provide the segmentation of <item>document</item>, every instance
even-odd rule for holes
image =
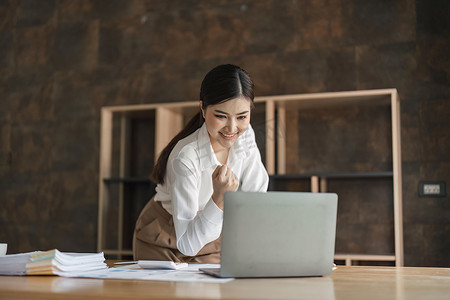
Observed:
[[[63,275],[66,273],[81,271],[90,271],[102,269],[107,269],[107,267],[103,253],[77,253],[61,252],[56,249],[55,249],[44,252],[36,253],[30,255],[30,262],[26,263],[27,275]]]
[[[197,264],[175,263],[167,261],[149,261],[125,262],[130,265],[115,265],[119,267],[108,268],[104,261],[104,253],[76,253],[62,252],[55,249],[43,252],[41,251],[8,255],[0,257],[0,275],[56,275],[66,277],[110,279],[154,280],[163,281],[170,281],[223,283],[234,279],[230,278],[216,278],[205,274],[198,269],[220,267],[220,264]]]
[[[39,253],[41,253],[37,251],[35,252],[31,252],[15,254],[9,254],[4,256],[0,256],[0,275],[26,275],[26,264],[30,262],[30,255]]]
[[[190,264],[186,267],[178,270],[162,269],[144,269],[135,264],[125,266],[115,267],[103,270],[97,270],[85,272],[68,272],[60,276],[71,277],[88,278],[111,279],[121,279],[144,280],[172,281],[191,282],[220,283],[224,283],[233,280],[232,278],[216,278],[205,274],[199,270],[199,268],[210,267],[221,267],[217,264]]]
[[[103,269],[107,269],[107,267],[103,253],[75,253],[61,252],[56,249],[46,251],[37,251],[24,253],[4,255],[0,257],[0,275],[62,275],[69,272],[88,271]]]

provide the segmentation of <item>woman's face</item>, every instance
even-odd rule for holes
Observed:
[[[238,97],[219,104],[207,106],[205,109],[202,108],[202,112],[204,117],[210,140],[213,148],[216,153],[221,150],[228,149],[233,146],[238,137],[243,134],[248,127],[250,120],[251,100],[244,97]],[[202,101],[200,101],[200,106],[202,107]]]

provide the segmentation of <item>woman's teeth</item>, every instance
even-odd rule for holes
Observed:
[[[222,135],[226,137],[232,137],[236,135],[236,133],[230,134],[226,134],[221,132]]]

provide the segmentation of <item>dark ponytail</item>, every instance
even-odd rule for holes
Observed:
[[[253,106],[254,94],[254,85],[252,80],[247,72],[239,67],[230,64],[219,65],[207,73],[201,84],[200,99],[204,110],[208,106],[218,104],[222,102],[243,96],[251,101]],[[151,173],[150,177],[156,184],[163,184],[166,172],[168,158],[175,145],[182,139],[193,133],[203,125],[204,119],[200,110],[188,123],[169,143],[162,151]]]
[[[163,184],[166,171],[167,164],[168,158],[171,152],[175,146],[178,142],[180,140],[188,136],[194,132],[201,127],[204,121],[201,111],[195,115],[188,123],[169,143],[161,152],[150,176],[152,181]]]

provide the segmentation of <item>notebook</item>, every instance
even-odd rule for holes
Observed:
[[[331,274],[333,266],[338,195],[331,193],[271,192],[261,193],[257,192],[226,192],[224,202],[224,210],[222,236],[221,268],[204,268],[200,270],[208,274],[220,277],[280,277],[321,276]]]

